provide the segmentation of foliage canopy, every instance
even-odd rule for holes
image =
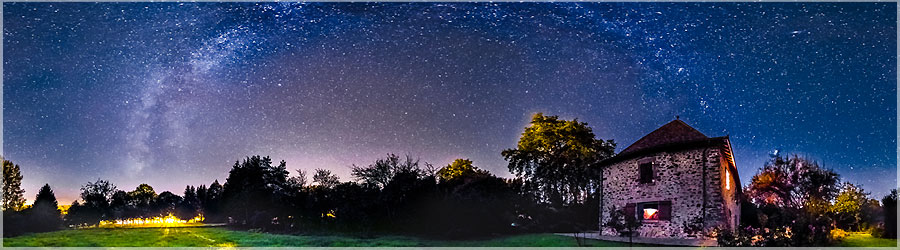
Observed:
[[[586,123],[575,120],[568,121],[560,119],[556,116],[545,116],[540,112],[533,116],[529,127],[526,127],[515,149],[504,150],[501,154],[509,162],[508,167],[511,173],[525,180],[529,186],[533,187],[531,191],[537,199],[557,205],[583,202],[599,183],[597,171],[591,168],[602,160],[611,157],[614,153],[615,143],[611,139],[607,141],[596,139],[592,130]]]

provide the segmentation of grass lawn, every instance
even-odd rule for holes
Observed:
[[[874,237],[870,234],[866,233],[852,233],[839,242],[839,246],[844,247],[897,247],[898,243],[897,239],[887,239]]]
[[[292,246],[334,247],[364,246],[425,247],[459,246],[508,247],[574,247],[578,245],[573,238],[549,234],[536,234],[509,236],[486,240],[453,241],[443,240],[431,240],[405,236],[385,236],[368,239],[340,236],[306,236],[284,235],[229,230],[221,227],[171,227],[169,228],[99,228],[68,230],[44,233],[32,234],[3,239],[3,247],[79,247],[83,246],[102,247],[213,247]],[[587,240],[589,246],[601,247],[605,246],[620,247],[627,247],[628,243]]]

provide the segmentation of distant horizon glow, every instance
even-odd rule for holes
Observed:
[[[368,165],[389,153],[410,155],[441,168],[457,158],[470,158],[476,166],[501,177],[511,177],[500,151],[514,147],[534,112],[587,122],[599,139],[614,139],[617,152],[676,117],[708,136],[730,136],[738,175],[744,187],[772,153],[805,155],[838,172],[843,180],[860,185],[878,199],[897,186],[897,11],[895,3],[216,3],[23,3],[3,2],[3,156],[21,167],[28,204],[41,186],[49,182],[62,206],[78,198],[82,184],[99,179],[109,180],[122,190],[132,190],[141,183],[180,195],[186,185],[208,185],[217,179],[222,185],[233,163],[252,155],[270,156],[275,163],[284,159],[291,174],[325,167],[350,182],[350,165]]]

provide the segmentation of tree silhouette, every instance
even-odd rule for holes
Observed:
[[[60,211],[58,209],[58,205],[57,200],[49,184],[45,184],[39,191],[36,197],[33,205],[29,212],[29,216],[34,228],[33,231],[40,232],[52,231],[58,229],[61,223]]]
[[[109,202],[116,190],[116,186],[112,184],[108,181],[99,179],[94,182],[89,182],[81,187],[81,197],[84,202],[86,206],[107,208],[109,206]]]
[[[882,198],[882,203],[884,214],[885,231],[882,237],[886,238],[897,239],[897,206],[898,194],[897,189],[892,189],[890,194]]]
[[[86,224],[96,224],[102,220],[112,216],[110,208],[110,201],[116,190],[116,186],[105,180],[98,179],[97,181],[88,183],[81,187],[81,197],[83,202],[81,205],[84,207],[79,215]]]
[[[281,161],[279,165],[273,165],[269,157],[252,156],[247,158],[242,162],[235,162],[224,185],[223,197],[227,215],[232,217],[241,225],[257,226],[269,223],[273,218],[282,217],[285,212],[284,208],[290,189],[287,182],[288,174],[285,161]]]
[[[177,207],[183,200],[183,198],[175,194],[168,191],[164,191],[157,196],[152,205],[153,209],[157,216],[163,216],[174,213]]]
[[[307,185],[307,173],[301,169],[297,169],[297,176],[293,176],[288,179],[288,181],[289,185],[298,190],[303,187]]]
[[[414,160],[408,155],[402,160],[396,154],[388,154],[386,158],[382,159],[377,159],[375,163],[365,167],[353,165],[351,170],[351,174],[356,180],[361,181],[367,184],[378,186],[380,188],[384,187],[399,173],[412,173],[416,175],[425,174],[424,170],[420,167],[420,163],[418,159]]]
[[[509,232],[511,224],[515,222],[517,215],[515,207],[518,199],[514,191],[504,180],[474,166],[471,160],[458,159],[438,171],[440,181],[438,188],[442,200],[432,209],[435,215],[428,219],[428,226],[434,234],[450,237],[471,237],[488,234]]]
[[[317,185],[327,188],[332,188],[338,184],[339,184],[339,177],[331,173],[331,171],[326,169],[315,169],[315,173],[313,177],[313,182],[317,183]]]
[[[216,180],[208,187],[203,203],[203,207],[204,215],[207,221],[221,221],[221,211],[220,207],[222,196],[223,190],[223,186]]]
[[[184,220],[188,220],[195,217],[199,214],[200,206],[200,201],[198,197],[196,188],[193,187],[193,186],[187,185],[184,191],[183,198],[182,202],[178,206],[176,212],[176,216]]]
[[[128,199],[132,206],[141,207],[145,207],[143,208],[149,207],[152,202],[156,199],[157,195],[155,191],[150,185],[146,184],[140,184],[132,191],[128,193]]]

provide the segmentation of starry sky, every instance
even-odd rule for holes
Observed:
[[[847,181],[860,184],[878,198],[897,185],[897,3],[879,3],[3,3],[3,156],[22,166],[26,196],[31,201],[41,185],[49,182],[63,205],[77,198],[79,186],[102,177],[126,191],[146,182],[160,192],[224,180],[233,162],[256,153],[287,161],[289,170],[327,168],[349,181],[350,164],[365,165],[388,153],[409,154],[440,167],[462,157],[500,176],[510,176],[500,152],[514,146],[534,112],[587,122],[600,139],[615,139],[617,152],[677,116],[710,137],[730,135],[740,176],[745,186],[772,153],[806,155],[837,171]]]

